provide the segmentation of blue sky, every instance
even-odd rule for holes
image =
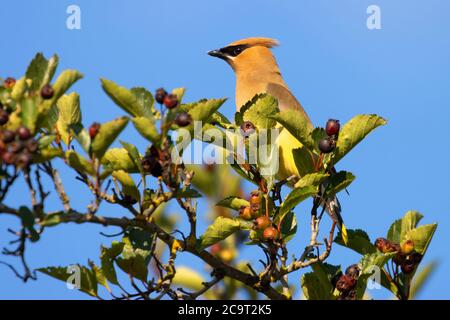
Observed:
[[[36,52],[43,52],[48,56],[56,52],[60,57],[60,70],[75,67],[86,75],[73,89],[80,93],[84,123],[89,124],[95,120],[106,121],[123,114],[101,91],[99,78],[104,77],[129,87],[139,85],[153,90],[158,87],[187,87],[186,100],[192,101],[205,97],[231,97],[221,110],[230,117],[234,111],[234,77],[230,68],[223,62],[205,55],[207,51],[248,36],[264,36],[278,38],[282,45],[274,50],[282,72],[293,93],[297,96],[316,125],[323,125],[328,118],[337,118],[344,122],[359,113],[378,113],[389,121],[388,125],[379,129],[340,163],[340,168],[351,171],[358,177],[350,188],[350,196],[341,195],[347,227],[364,229],[374,238],[385,235],[391,222],[412,208],[426,215],[422,223],[439,222],[439,227],[424,262],[438,260],[440,266],[419,298],[450,298],[448,287],[450,283],[448,249],[450,218],[448,158],[450,153],[447,143],[450,113],[450,21],[448,17],[450,2],[441,0],[413,1],[400,0],[282,1],[169,1],[44,0],[38,1],[15,0],[2,3],[0,18],[2,25],[0,71],[1,76],[22,76],[28,63]],[[97,258],[99,245],[111,241],[100,236],[101,226],[65,226],[48,230],[41,241],[29,246],[28,259],[33,267],[81,262]],[[5,267],[0,266],[0,298],[51,298],[78,299],[88,297],[83,294],[66,289],[64,284],[42,275],[34,282],[23,284]],[[366,8],[372,4],[380,5],[382,30],[368,30],[366,26]],[[66,9],[71,3],[81,7],[81,30],[67,30],[66,25]],[[357,262],[358,256],[336,245],[329,262],[346,265]],[[89,198],[78,183],[69,181],[66,187],[79,208],[84,208]],[[16,225],[13,219],[2,216],[0,220],[0,241],[3,246],[10,238],[5,228]],[[7,202],[13,206],[29,202],[22,191],[23,185],[17,185]],[[124,140],[135,141],[143,147],[144,143],[130,127],[123,135]],[[385,292],[372,292],[374,297],[388,297]],[[193,266],[202,270],[200,262],[194,261]],[[254,259],[255,255],[247,250],[243,253]],[[291,278],[298,283],[299,274]],[[56,207],[57,201],[53,198],[51,205]],[[109,214],[106,206],[101,213]],[[293,249],[301,250],[302,243]]]

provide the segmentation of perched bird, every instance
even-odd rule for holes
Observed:
[[[236,109],[237,111],[257,94],[263,93],[267,93],[277,99],[280,110],[295,109],[303,113],[308,122],[312,127],[312,124],[302,106],[291,92],[283,79],[275,58],[270,49],[278,45],[278,41],[270,38],[254,37],[236,41],[222,48],[208,52],[209,55],[225,60],[231,67],[234,71],[236,78]],[[292,150],[305,147],[286,130],[281,129],[278,139],[279,151],[279,170],[276,176],[277,180],[283,180],[292,176],[300,177],[301,175],[296,165]],[[339,202],[335,196],[325,204],[328,212],[336,222],[342,233],[345,242],[347,238],[347,233],[340,212],[341,211]]]

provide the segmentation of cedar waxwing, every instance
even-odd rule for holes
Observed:
[[[236,76],[236,109],[237,111],[257,94],[263,93],[267,93],[277,99],[280,110],[295,109],[303,113],[308,121],[311,122],[304,110],[302,106],[290,91],[283,79],[277,63],[270,49],[278,45],[278,41],[268,38],[256,37],[258,38],[249,38],[236,41],[220,49],[208,52],[209,55],[225,60],[232,68]],[[292,176],[301,177],[294,160],[293,149],[302,148],[302,144],[286,130],[282,128],[278,138],[279,150],[279,170],[276,176],[277,180],[283,180]],[[347,233],[340,212],[340,204],[336,197],[327,202],[326,207],[328,212],[336,222],[342,233],[344,241],[347,242]]]

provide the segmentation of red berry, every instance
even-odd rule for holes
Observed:
[[[250,207],[248,206],[246,207],[242,207],[239,212],[240,217],[245,220],[251,220],[253,217],[252,211]]]
[[[4,110],[0,110],[0,125],[5,125],[9,120],[9,116],[8,112],[7,112]]]
[[[159,177],[161,176],[163,172],[162,167],[159,161],[152,155],[147,155],[142,159],[141,164],[144,171],[144,172],[149,173],[153,176],[155,177]]]
[[[164,97],[164,101],[163,101],[166,108],[171,109],[177,107],[178,103],[178,97],[174,94],[168,94]]]
[[[255,132],[256,128],[253,123],[249,121],[246,121],[240,126],[243,136],[247,137],[251,135],[251,134]]]
[[[52,98],[54,95],[54,90],[52,86],[48,84],[43,87],[42,88],[40,93],[42,98],[47,100]]]
[[[335,142],[330,139],[326,139],[328,138],[324,139],[323,139],[320,141],[318,146],[320,151],[325,154],[329,153],[333,151],[335,147]]]
[[[266,216],[261,216],[257,218],[256,218],[254,222],[256,229],[261,230],[263,230],[267,228],[271,225],[271,219]]]
[[[17,129],[17,134],[20,140],[27,140],[31,137],[31,133],[29,129],[25,127],[22,126]]]
[[[342,275],[339,279],[336,284],[336,289],[341,292],[348,292],[353,289],[356,285],[357,282],[356,279],[348,275]]]
[[[2,140],[4,143],[8,143],[12,142],[15,138],[15,132],[14,132],[10,130],[4,130],[2,133]]]
[[[360,269],[358,265],[356,264],[354,264],[350,266],[345,270],[345,273],[346,275],[351,277],[355,279],[358,279],[360,273]]]
[[[180,127],[185,127],[191,124],[192,120],[192,118],[190,114],[185,112],[180,112],[182,113],[178,113],[175,120],[175,124],[179,126]]]
[[[89,130],[89,134],[91,138],[92,141],[97,135],[98,134],[101,127],[100,123],[95,122],[90,126]]]
[[[163,104],[164,102],[164,98],[166,97],[167,93],[163,88],[159,88],[158,90],[157,88],[155,95],[155,99],[159,104]]]
[[[330,136],[336,135],[340,130],[340,124],[339,120],[331,119],[326,123],[326,127],[325,130],[327,135]]]
[[[4,87],[8,89],[9,89],[13,88],[16,82],[15,78],[9,77],[8,78],[4,80]]]
[[[400,250],[400,246],[399,245],[388,240],[384,238],[377,238],[375,242],[375,247],[376,245],[377,249],[383,253],[389,253],[396,252]]]
[[[264,239],[268,241],[272,241],[278,238],[278,230],[276,228],[272,227],[268,227],[264,230],[263,235]]]

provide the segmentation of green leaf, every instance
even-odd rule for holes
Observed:
[[[429,279],[436,269],[438,264],[437,261],[432,261],[420,270],[419,270],[417,274],[414,278],[413,282],[411,286],[410,295],[410,299],[414,299],[422,289],[425,284]]]
[[[296,217],[293,211],[289,211],[285,216],[281,223],[280,228],[281,233],[282,237],[284,243],[286,243],[293,239],[297,231],[297,224]]]
[[[387,235],[387,239],[395,243],[401,244],[400,243],[406,234],[411,230],[415,228],[423,217],[419,212],[415,211],[408,211],[403,218],[397,220],[391,225]]]
[[[313,173],[305,175],[297,182],[296,181],[295,188],[302,188],[310,186],[319,187],[322,182],[326,180],[329,176],[329,174],[323,173]]]
[[[90,262],[90,266],[96,277],[97,283],[105,287],[108,291],[109,292],[111,292],[109,285],[105,276],[102,270],[92,262]]]
[[[437,227],[437,223],[422,225],[407,232],[403,235],[402,241],[411,240],[414,242],[414,250],[422,255],[424,255],[431,241]]]
[[[122,170],[129,173],[139,173],[139,169],[131,157],[128,151],[124,148],[110,148],[104,155],[102,159],[102,163],[106,169],[111,171]]]
[[[315,171],[314,165],[314,161],[312,153],[305,147],[299,147],[301,148],[296,148],[292,150],[294,161],[297,169],[300,175],[301,176],[305,176],[303,175],[309,174]]]
[[[106,151],[109,147],[114,141],[125,127],[129,120],[127,117],[121,117],[112,121],[102,124],[98,133],[91,145],[93,154],[94,153],[100,160]]]
[[[46,148],[51,145],[51,144],[56,138],[56,136],[52,134],[48,135],[43,135],[39,138],[38,142],[39,146],[39,149],[43,149]]]
[[[200,238],[197,244],[197,250],[201,251],[202,250],[226,238],[239,230],[250,229],[252,226],[252,222],[247,222],[241,219],[234,219],[218,216],[214,221]]]
[[[24,206],[19,207],[19,215],[21,219],[22,224],[28,231],[30,235],[30,239],[33,243],[34,242],[38,241],[40,237],[34,227],[35,219],[34,213],[31,210]]]
[[[39,91],[45,85],[49,83],[53,77],[57,67],[58,63],[58,56],[56,55],[47,60],[42,53],[38,53],[34,58],[30,64],[26,72],[26,78],[32,80],[30,90],[35,91]]]
[[[109,282],[118,285],[117,275],[114,266],[114,262],[116,258],[120,255],[124,247],[124,243],[116,241],[112,241],[111,248],[109,248],[102,246],[101,249],[101,257],[100,255],[101,263],[101,268],[105,276]]]
[[[153,96],[149,91],[142,87],[133,87],[135,88],[131,88],[131,91],[135,96],[143,111],[144,116],[150,119],[154,119],[154,114],[156,114],[156,110],[154,108],[154,100]]]
[[[11,98],[17,102],[21,100],[26,91],[28,87],[27,83],[27,79],[24,77],[20,78],[22,79],[17,80],[15,84],[11,93]]]
[[[22,102],[21,107],[21,116],[22,124],[26,127],[32,132],[36,132],[36,125],[38,117],[38,110],[36,105],[33,99],[29,98],[27,98]]]
[[[314,272],[310,272],[304,274],[301,278],[301,287],[304,295],[307,300],[330,300],[332,297],[332,290],[330,289],[331,285],[327,279],[321,273],[320,275]]]
[[[205,282],[204,278],[196,271],[188,267],[184,266],[178,266],[176,269],[176,273],[173,279],[172,284],[175,286],[181,287],[196,291],[201,290],[203,287],[202,283]]]
[[[341,232],[339,232],[334,241],[340,245],[350,248],[358,253],[363,255],[375,253],[377,252],[376,247],[372,243],[369,237],[366,232],[360,229],[355,230],[347,229],[348,238],[348,242],[349,243],[345,244],[342,238]]]
[[[197,102],[190,108],[188,112],[191,116],[194,121],[208,121],[211,116],[219,109],[226,100],[227,99],[207,99],[209,100],[204,99],[206,100],[201,100]]]
[[[312,151],[316,148],[314,141],[311,136],[311,134],[314,128],[304,112],[299,110],[289,109],[287,110],[283,110],[277,114],[269,115],[267,116],[270,118],[277,121],[279,123],[294,136],[294,137],[311,151]]]
[[[181,101],[182,101],[186,91],[186,89],[182,87],[178,88],[176,88],[172,90],[172,94],[176,95],[179,102],[181,103]]]
[[[95,175],[95,170],[93,164],[82,156],[76,153],[75,151],[71,150],[67,150],[65,154],[66,159],[69,166],[81,173],[91,175],[91,176]]]
[[[33,155],[33,163],[37,164],[38,163],[42,163],[54,159],[52,158],[61,157],[64,153],[58,148],[49,147],[44,149],[39,150],[39,153]]]
[[[122,252],[122,256],[117,258],[116,261],[117,265],[126,273],[142,281],[147,281],[148,272],[147,263],[149,256],[149,251],[139,248],[134,248],[132,244],[128,238],[124,236],[123,240],[125,244]]]
[[[131,115],[136,117],[147,116],[151,113],[151,108],[147,108],[145,104],[145,100],[148,100],[148,96],[143,98],[141,89],[135,89],[134,92],[118,85],[112,81],[104,79],[101,79],[102,87],[106,94],[120,107],[126,112]]]
[[[46,113],[56,102],[74,83],[84,76],[76,70],[64,70],[60,75],[54,84],[53,83],[54,94],[52,98],[43,102],[39,107],[40,113]]]
[[[331,176],[328,181],[326,190],[326,194],[327,196],[331,196],[336,194],[345,189],[352,183],[355,178],[355,176],[350,172],[345,171],[341,171],[337,173],[332,175]]]
[[[121,144],[125,150],[129,152],[128,153],[131,159],[132,159],[136,166],[139,170],[139,172],[143,173],[143,171],[141,161],[142,156],[140,154],[136,146],[132,144],[122,141],[120,141]]]
[[[123,194],[130,196],[137,201],[140,202],[140,193],[134,181],[128,173],[122,170],[118,170],[120,171],[113,171],[112,176],[120,182],[122,186],[122,190],[121,190]]]
[[[86,153],[90,152],[91,143],[91,139],[89,134],[87,130],[80,124],[73,124],[75,125],[70,125],[71,134],[77,141]]]
[[[274,128],[277,122],[270,117],[279,112],[277,99],[272,96],[268,94],[257,94],[240,109],[240,112],[237,113],[235,117],[235,122],[240,126],[243,122],[248,121],[252,122],[258,129],[267,129]]]
[[[215,205],[217,206],[226,207],[234,210],[239,211],[241,207],[246,207],[250,205],[250,204],[247,200],[239,198],[234,196],[230,196],[220,201]]]
[[[78,93],[72,93],[68,95],[64,95],[58,100],[56,105],[52,109],[56,116],[56,127],[60,135],[63,142],[67,145],[69,145],[72,135],[72,131],[70,128],[75,125],[81,125],[81,119],[82,121],[80,106],[80,101]]]
[[[294,208],[300,203],[306,199],[317,194],[319,189],[315,186],[306,186],[308,187],[297,188],[293,189],[286,198],[283,202],[280,208],[279,212],[280,220],[283,220],[284,216]]]
[[[184,186],[183,188],[178,190],[176,193],[176,198],[199,198],[203,196],[196,190],[190,187],[188,187]]]
[[[356,116],[346,123],[340,131],[333,158],[332,163],[335,164],[341,159],[349,152],[361,141],[371,132],[376,128],[387,123],[386,120],[381,117],[371,114],[373,115],[360,115]]]
[[[159,144],[160,139],[160,135],[156,127],[155,123],[151,120],[145,117],[137,117],[132,119],[132,121],[136,129],[140,134],[142,136],[146,139],[154,144]]]
[[[96,276],[95,272],[83,266],[77,265],[80,271],[80,279],[79,283],[80,287],[79,290],[88,294],[92,296],[97,297],[97,289],[98,285]],[[69,269],[66,267],[48,267],[44,268],[40,268],[36,270],[40,272],[50,276],[56,279],[66,282],[71,276],[76,278],[76,274],[70,275],[72,274],[68,273]]]

